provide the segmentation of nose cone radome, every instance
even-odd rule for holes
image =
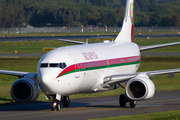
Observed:
[[[54,89],[56,89],[57,81],[56,77],[58,76],[58,71],[60,70],[55,70],[48,68],[46,69],[40,69],[39,72],[40,76],[39,74],[41,81],[41,86],[45,86],[41,89],[45,89],[42,91],[46,91],[45,92],[50,94],[54,94],[56,90]]]

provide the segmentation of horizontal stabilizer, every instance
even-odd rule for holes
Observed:
[[[85,42],[76,41],[63,39],[59,39],[57,40],[68,42],[80,44],[85,44]]]

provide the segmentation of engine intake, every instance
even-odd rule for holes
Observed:
[[[155,88],[154,84],[149,78],[146,74],[145,77],[140,77],[136,76],[138,77],[132,79],[127,82],[125,91],[126,93],[127,98],[129,98],[130,100],[139,101],[137,100],[147,99],[153,97],[153,96],[155,92]]]
[[[146,93],[146,89],[144,84],[138,81],[135,81],[131,83],[129,87],[130,91],[133,97],[134,96],[136,98],[140,98],[144,96]]]
[[[11,93],[11,97],[15,100],[21,102],[34,101],[38,98],[39,94],[39,88],[37,83],[32,79],[31,80],[31,76],[27,76],[29,75],[26,76],[23,78],[17,80],[12,84],[10,92]]]

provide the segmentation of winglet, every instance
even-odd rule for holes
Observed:
[[[134,20],[134,0],[127,0],[125,10],[123,24],[122,28],[119,34],[115,40],[117,42],[132,42],[133,40],[133,36]]]

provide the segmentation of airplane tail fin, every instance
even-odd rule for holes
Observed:
[[[135,0],[127,0],[125,10],[123,23],[122,28],[120,32],[115,40],[117,42],[132,42],[133,40],[133,36],[134,20],[134,4]]]

